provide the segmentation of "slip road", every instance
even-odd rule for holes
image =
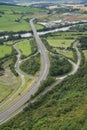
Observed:
[[[28,101],[31,96],[32,95],[37,91],[40,85],[40,82],[46,79],[47,76],[49,72],[49,69],[50,65],[48,56],[46,52],[46,49],[37,33],[37,32],[33,23],[33,21],[36,19],[32,19],[31,18],[30,23],[34,37],[36,40],[36,42],[38,46],[39,51],[41,55],[41,71],[38,77],[36,82],[32,85],[31,89],[22,95],[21,95],[19,99],[18,99],[3,111],[0,113],[0,124],[2,124],[14,116],[15,116],[16,111],[25,103]]]

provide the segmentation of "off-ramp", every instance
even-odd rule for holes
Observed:
[[[20,108],[23,104],[27,102],[31,96],[33,94],[37,91],[40,85],[40,82],[43,80],[45,80],[49,72],[49,69],[50,65],[48,56],[46,52],[46,49],[37,33],[37,32],[33,23],[33,19],[34,20],[33,18],[30,22],[31,27],[35,38],[39,49],[39,51],[41,55],[41,62],[42,66],[41,67],[41,71],[37,79],[37,80],[33,85],[30,90],[25,93],[18,99],[12,104],[10,106],[0,113],[0,124],[1,124],[3,123],[11,117],[15,115],[15,111]],[[22,76],[21,73],[19,71],[18,64],[20,61],[20,51],[18,57],[18,62],[16,62],[16,66],[15,66],[18,70],[20,76],[23,78],[23,74]],[[23,87],[24,82],[24,78],[22,81],[23,81],[22,85]]]
[[[40,74],[37,79],[37,83],[36,81],[33,86],[32,86],[30,90],[25,93],[10,106],[4,110],[4,111],[0,113],[0,124],[2,124],[12,117],[14,116],[24,108],[23,104],[27,101],[28,101],[32,94],[33,94],[37,91],[41,81],[46,79],[46,78],[48,74],[50,65],[49,63],[49,59],[47,54],[46,49],[37,33],[37,32],[33,23],[33,19],[34,20],[33,18],[30,22],[31,27],[35,38],[38,46],[39,51],[41,54],[41,60],[42,66]],[[40,96],[44,94],[54,87],[56,85],[59,83],[69,75],[72,75],[76,73],[79,67],[81,60],[81,55],[77,47],[78,42],[75,42],[73,46],[73,47],[76,51],[78,59],[78,60],[77,64],[72,65],[74,66],[72,72],[71,72],[65,76],[60,78],[60,81],[58,81],[52,85],[39,95]],[[34,101],[33,99],[32,102],[33,102],[37,99],[36,97]],[[18,108],[22,107],[21,108],[21,109]]]

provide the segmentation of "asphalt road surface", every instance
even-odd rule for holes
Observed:
[[[0,124],[2,124],[12,117],[16,115],[18,113],[23,110],[24,106],[22,108],[21,106],[27,101],[28,101],[31,96],[32,95],[37,91],[41,81],[46,79],[46,78],[48,74],[50,65],[47,53],[46,54],[46,49],[41,40],[39,36],[38,36],[35,28],[33,22],[34,19],[33,18],[30,22],[31,27],[35,38],[38,46],[39,52],[41,53],[42,67],[40,75],[38,77],[37,82],[35,82],[35,83],[31,88],[31,89],[24,94],[10,106],[4,110],[4,111],[0,113]],[[77,47],[78,42],[75,42],[73,46],[73,47],[76,51],[78,59],[77,64],[75,64],[71,61],[70,61],[73,66],[73,70],[68,74],[66,74],[66,75],[59,78],[61,80],[59,81],[58,81],[49,87],[45,89],[46,90],[42,92],[38,97],[45,94],[46,93],[50,90],[56,85],[63,81],[63,79],[65,79],[68,75],[72,75],[76,73],[80,65],[81,59],[81,55]],[[37,99],[36,97],[32,102],[36,101]],[[21,108],[19,111],[18,109],[21,107]]]
[[[9,118],[14,116],[16,111],[25,103],[28,101],[31,96],[32,95],[37,91],[40,85],[40,82],[46,79],[47,76],[49,72],[50,62],[49,64],[49,59],[47,54],[46,49],[37,33],[37,32],[33,23],[33,19],[34,20],[33,18],[30,22],[31,27],[33,32],[33,34],[36,40],[39,50],[39,51],[41,55],[41,66],[42,64],[41,69],[41,71],[37,79],[37,80],[33,85],[30,90],[25,93],[24,94],[20,96],[20,98],[16,100],[16,101],[3,111],[0,113],[0,124],[1,124],[8,120]],[[16,62],[16,66],[14,67],[18,68],[18,63],[20,60],[20,53],[18,56],[18,62]],[[19,74],[21,75],[20,71]]]

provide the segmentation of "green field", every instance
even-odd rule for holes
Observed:
[[[73,51],[68,51],[70,50],[65,51],[61,50],[57,50],[57,52],[63,55],[68,58],[73,59],[74,57]]]
[[[21,17],[19,13],[19,16],[18,14],[14,15],[5,14],[4,16],[0,17],[0,32],[5,31],[11,31],[15,32],[22,31],[30,31],[31,29],[29,23],[24,20],[24,19],[20,19],[20,17]],[[36,24],[36,28],[39,29],[43,29],[43,26],[41,25]],[[19,21],[21,22],[17,22],[14,20],[19,19],[21,20]]]
[[[17,45],[19,49],[20,51],[21,49],[22,54],[26,56],[30,55],[32,53],[31,48],[31,44],[30,46],[29,40],[24,40],[20,41]]]
[[[40,12],[39,16],[40,15],[41,15],[47,12],[47,10],[36,8],[25,7],[17,6],[12,6],[0,5],[0,11],[4,12],[0,14],[0,32],[5,31],[11,31],[15,32],[22,31],[30,31],[31,29],[29,24],[26,20],[27,18],[29,19],[35,16]],[[37,27],[37,29],[41,29],[44,27],[40,25],[36,25]]]
[[[54,47],[56,47],[65,48],[65,49],[71,46],[71,44],[75,41],[71,39],[66,39],[68,40],[64,39],[49,39],[47,40],[49,44],[50,45]]]
[[[21,84],[21,78],[20,77],[16,77],[12,72],[9,67],[9,66],[12,62],[12,59],[9,59],[3,63],[3,67],[5,71],[4,72],[2,76],[0,76],[0,101],[1,103],[4,99],[5,100],[12,95],[14,94],[12,93],[15,93],[17,91]]]
[[[56,52],[61,54],[68,58],[69,58],[75,61],[75,60],[76,55],[73,50],[68,47],[71,47],[72,43],[77,39],[83,36],[87,36],[87,32],[81,33],[83,32],[55,32],[55,33],[44,35],[46,36],[42,36],[47,40],[47,43],[53,48],[50,48],[54,51],[53,52],[57,51]]]
[[[37,24],[35,24],[36,29],[39,30],[44,28],[44,26]]]
[[[16,31],[26,30],[26,31],[30,30],[29,24],[24,20],[22,19],[21,18],[20,22],[16,22],[15,20],[21,17],[19,16],[21,15],[13,15],[5,14],[4,16],[0,17],[0,29],[1,33],[3,31],[11,31],[18,32]]]
[[[12,48],[9,46],[4,45],[0,45],[0,58],[2,58],[6,56],[6,55],[10,55],[12,51]]]
[[[0,102],[11,93],[11,89],[7,86],[4,86],[0,84]]]
[[[18,11],[23,13],[24,11],[24,13],[35,12],[46,12],[48,11],[44,9],[34,8],[27,7],[17,6],[13,6],[9,5],[11,6],[7,5],[0,5],[0,11],[7,11],[5,12],[9,11],[10,13],[10,10],[17,12]]]
[[[0,102],[4,99],[10,94],[14,91],[12,90],[15,90],[18,83],[18,81],[16,77],[14,75],[9,68],[8,66],[5,70],[4,75],[0,76]],[[7,65],[6,64],[6,66],[7,66]]]

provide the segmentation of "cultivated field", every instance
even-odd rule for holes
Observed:
[[[6,55],[10,55],[12,51],[12,48],[9,46],[4,45],[0,45],[0,58],[2,58],[6,56]]]
[[[30,18],[34,17],[37,13],[38,15],[38,12],[40,12],[39,17],[41,13],[41,15],[42,15],[48,11],[46,10],[45,10],[37,8],[30,8],[28,7],[24,8],[26,7],[16,6],[12,6],[0,5],[0,12],[1,10],[0,17],[0,32],[5,31],[11,31],[15,32],[22,31],[27,31],[31,30],[31,29],[28,22]],[[37,27],[37,29],[41,29],[44,27],[40,25],[36,25]]]

